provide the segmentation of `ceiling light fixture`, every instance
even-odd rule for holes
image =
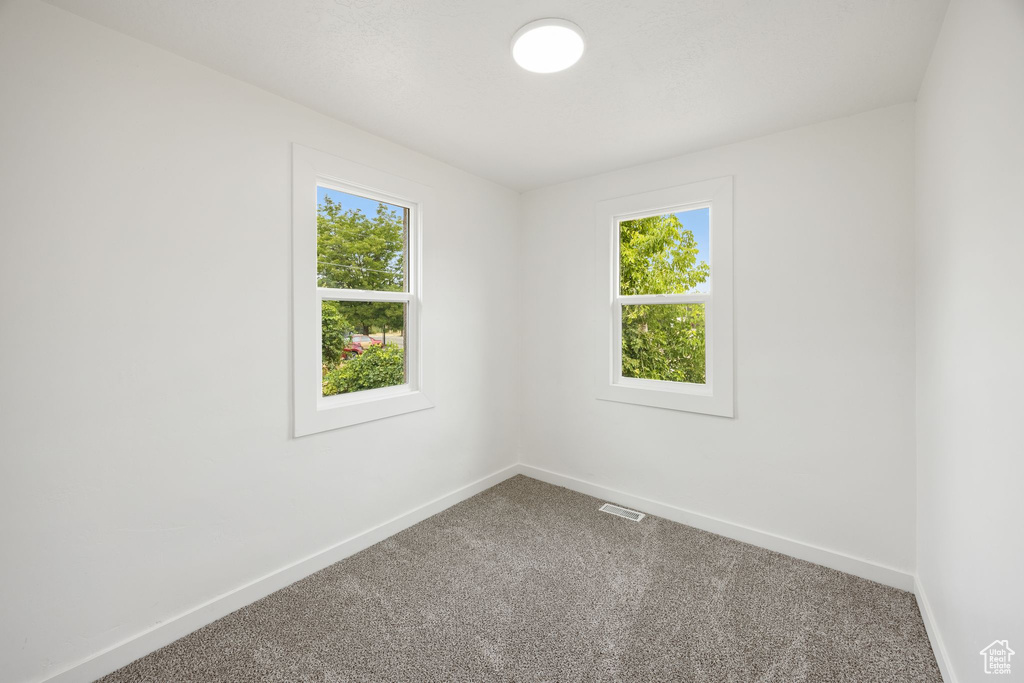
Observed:
[[[526,70],[537,73],[552,73],[564,70],[575,64],[584,52],[585,42],[582,30],[572,22],[563,19],[547,18],[531,22],[518,30],[512,40],[512,55],[517,64]]]

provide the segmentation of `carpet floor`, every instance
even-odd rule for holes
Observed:
[[[225,617],[101,679],[107,683],[130,681],[627,681],[896,683],[905,681],[942,683],[914,597],[909,593],[652,516],[636,522],[599,512],[597,499],[519,475],[371,547]]]

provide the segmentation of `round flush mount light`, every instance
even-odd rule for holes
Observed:
[[[552,73],[564,70],[575,64],[584,52],[585,43],[582,30],[572,22],[563,19],[547,18],[534,21],[520,28],[512,38],[512,55],[517,64],[526,70],[537,73]]]

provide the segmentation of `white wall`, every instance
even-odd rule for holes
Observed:
[[[37,680],[212,598],[515,462],[517,446],[517,194],[346,126],[239,82],[41,3],[16,0],[0,7],[0,378],[0,549],[0,678],[6,681]],[[425,371],[435,409],[296,440],[290,438],[290,143],[298,142],[435,187],[437,211],[424,231]]]
[[[530,192],[523,200],[523,314],[524,320],[523,461],[535,466],[904,571],[912,571],[914,561],[913,310],[912,235],[913,205],[913,105],[900,106]],[[731,419],[594,400],[592,380],[597,351],[590,293],[594,285],[594,204],[603,199],[726,175],[735,176],[735,239],[736,419]]]
[[[960,681],[978,678],[978,649],[997,637],[1024,644],[1020,486],[1024,316],[1020,315],[1024,136],[1024,6],[1015,0],[954,0],[917,107],[917,472],[915,476],[915,298],[914,249],[915,106],[903,105],[518,195],[35,0],[0,3],[0,431],[1,656],[3,680],[39,680],[182,612],[515,462],[517,450],[528,464],[905,571],[916,569]],[[433,186],[440,201],[425,237],[425,372],[437,406],[431,410],[296,440],[290,438],[290,142],[305,144]],[[736,420],[594,400],[593,213],[597,200],[726,175],[735,176]]]
[[[959,681],[985,680],[979,651],[995,639],[1007,639],[1017,654],[1012,668],[1024,670],[1024,430],[1024,204],[1024,4],[1018,0],[954,0],[950,7],[920,95],[917,112],[917,318],[918,578]]]

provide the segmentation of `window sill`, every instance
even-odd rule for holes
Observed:
[[[435,405],[422,391],[409,389],[406,385],[365,391],[355,394],[322,398],[317,401],[316,411],[297,413],[294,432],[297,437],[368,422],[431,408]]]
[[[615,384],[601,384],[596,387],[596,398],[600,400],[661,408],[665,409],[734,418],[734,408],[731,397],[715,396],[707,386],[652,380],[631,380],[627,379]]]

